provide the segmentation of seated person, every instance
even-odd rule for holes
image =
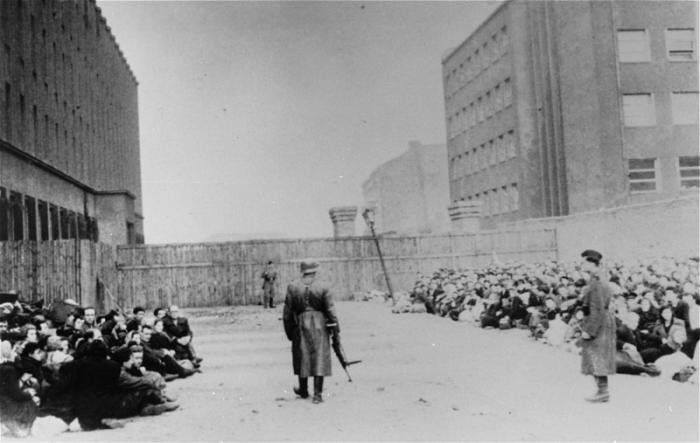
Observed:
[[[620,319],[616,319],[618,323],[617,330],[617,340],[616,367],[617,373],[621,373],[637,375],[644,373],[653,376],[657,376],[661,373],[657,368],[645,364],[639,352],[640,340],[640,333],[638,330],[639,316],[633,312],[629,312]]]
[[[127,331],[134,331],[138,330],[144,324],[145,314],[145,308],[138,306],[133,309],[133,316],[127,321],[126,326]]]
[[[193,333],[190,328],[187,318],[181,316],[178,306],[172,305],[168,311],[168,314],[163,318],[164,332],[174,339],[174,344],[177,354],[182,356],[198,364],[203,360],[197,357],[192,344]]]
[[[653,348],[648,348],[641,351],[641,355],[645,363],[655,362],[659,357],[671,354],[680,350],[682,345],[687,340],[685,326],[682,320],[674,318],[673,307],[668,304],[661,309],[661,318],[650,335],[653,338],[660,340],[660,346]]]
[[[29,389],[21,390],[20,374],[13,361],[9,361],[11,352],[10,342],[3,342],[3,360],[8,359],[0,364],[0,423],[2,436],[7,434],[19,437],[25,437],[29,435],[33,423],[37,416],[40,399],[36,391]]]
[[[174,359],[175,351],[164,349],[156,349],[151,346],[151,339],[153,335],[153,331],[150,326],[144,325],[141,330],[140,337],[140,343],[143,348],[143,366],[148,370],[157,372],[165,377],[168,374],[176,374],[183,379],[195,373],[194,369],[184,367]]]

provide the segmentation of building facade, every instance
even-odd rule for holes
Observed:
[[[687,193],[697,193],[700,180],[698,154],[698,83],[696,2],[615,0],[564,2],[510,0],[499,7],[475,32],[442,60],[448,146],[450,202],[480,201],[484,227],[521,219],[557,216],[604,208],[671,198]]]
[[[437,233],[449,231],[450,223],[446,208],[449,201],[447,167],[445,160],[446,149],[444,144],[424,145],[417,141],[410,141],[408,150],[403,154],[381,165],[371,173],[369,178],[363,183],[363,195],[366,207],[375,208],[375,229],[378,233],[415,234]]]
[[[0,240],[46,240],[66,238],[89,238],[113,244],[143,243],[143,235],[137,95],[137,82],[100,10],[93,0],[13,0],[0,3]]]

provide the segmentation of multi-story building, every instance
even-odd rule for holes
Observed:
[[[94,0],[9,0],[0,2],[0,240],[47,240],[65,238],[88,238],[114,244],[143,242],[137,94],[137,82]]]
[[[451,227],[446,208],[448,202],[447,167],[445,161],[446,149],[444,144],[424,145],[417,141],[411,141],[406,152],[376,168],[362,185],[365,206],[375,209],[375,226],[378,233],[419,234],[446,232]]]
[[[442,60],[443,70],[451,202],[480,200],[484,226],[521,219],[564,215],[596,209],[669,198],[688,192],[696,192],[700,183],[698,152],[698,83],[696,2],[608,0],[565,2],[512,0],[504,3],[469,37]]]

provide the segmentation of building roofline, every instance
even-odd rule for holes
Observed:
[[[92,4],[95,9],[97,18],[96,26],[104,25],[105,29],[110,37],[120,57],[125,64],[128,71],[137,87],[139,83],[133,71],[117,41],[115,36],[112,32],[111,27],[107,22],[106,17],[102,13],[101,8],[96,4],[96,0],[87,0]]]
[[[451,51],[447,55],[443,56],[441,63],[444,65],[448,59],[449,59],[457,52],[467,44],[472,38],[474,36],[495,16],[500,13],[502,9],[503,9],[511,3],[515,2],[515,0],[506,0],[483,21],[470,35]]]
[[[110,195],[125,194],[129,197],[135,200],[136,196],[131,191],[125,190],[116,190],[100,191],[73,177],[34,156],[7,142],[0,139],[0,150],[3,150],[45,171],[50,174],[68,182],[86,192],[96,195]]]

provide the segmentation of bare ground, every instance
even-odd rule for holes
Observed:
[[[524,331],[484,330],[451,320],[423,314],[391,315],[389,306],[382,303],[343,302],[337,305],[345,348],[350,359],[362,359],[363,363],[350,367],[354,381],[350,384],[340,366],[334,361],[334,376],[326,380],[325,403],[318,405],[296,398],[291,389],[295,382],[291,369],[291,352],[281,325],[281,306],[272,311],[257,307],[245,307],[189,310],[198,352],[205,358],[203,374],[169,383],[169,393],[179,397],[180,409],[161,416],[130,419],[124,428],[104,431],[62,433],[51,441],[499,441],[698,441],[698,386],[659,378],[619,375],[610,378],[612,398],[608,404],[588,404],[582,399],[594,391],[593,380],[579,373],[579,357],[529,340]]]

